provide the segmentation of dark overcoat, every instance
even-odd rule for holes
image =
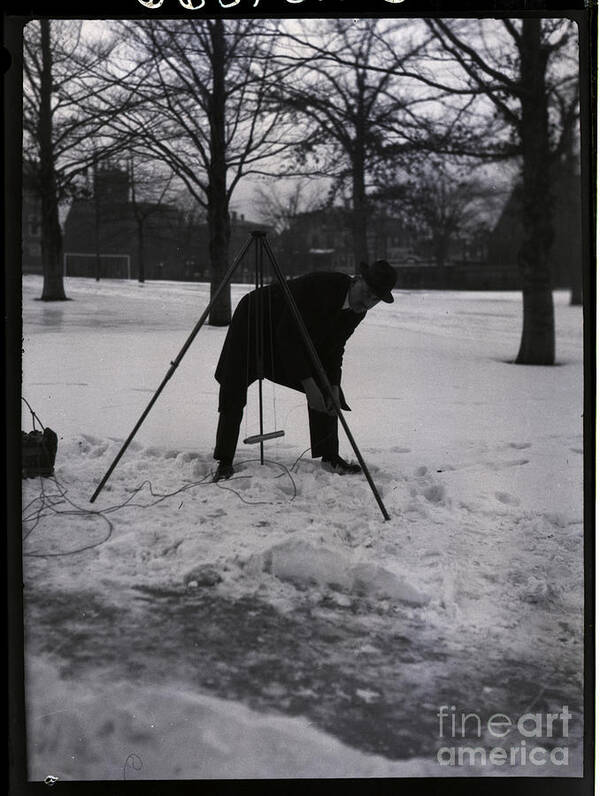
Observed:
[[[303,392],[301,381],[311,376],[319,383],[319,378],[281,286],[276,282],[246,294],[237,305],[230,324],[215,374],[217,381],[231,392],[245,395],[248,386],[261,375],[278,384]],[[341,385],[342,364],[345,344],[366,313],[356,313],[351,310],[341,311],[352,278],[346,274],[334,272],[314,272],[288,281],[287,283],[331,385]],[[257,340],[263,351],[262,369],[257,359]],[[341,408],[348,408],[341,392]]]

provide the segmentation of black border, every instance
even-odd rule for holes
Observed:
[[[273,0],[258,0],[258,7],[254,7],[255,0],[239,0],[236,6],[229,5],[235,0],[222,0],[230,8],[223,8],[219,0],[205,0],[204,8],[194,11],[185,10],[177,0],[165,0],[160,8],[153,10],[144,7],[136,0],[90,0],[83,6],[75,0],[5,0],[3,11],[4,15],[92,18],[142,18],[158,16],[173,17],[241,16],[246,17],[287,17],[292,18],[316,15],[320,17],[339,17],[355,14],[381,17],[390,16],[461,16],[466,15],[492,16],[503,13],[514,16],[529,14],[567,16],[574,12],[590,10],[593,3],[586,0],[475,0],[370,0]]]
[[[597,123],[597,41],[598,12],[595,0],[505,0],[409,0],[393,5],[383,0],[312,0],[291,4],[283,0],[259,0],[258,8],[252,8],[254,0],[241,0],[237,6],[225,11],[216,0],[206,0],[203,10],[185,11],[176,0],[165,0],[162,8],[151,12],[135,0],[98,0],[90,14],[93,0],[78,0],[7,0],[3,9],[4,132],[4,209],[5,271],[4,276],[6,441],[7,467],[6,488],[8,692],[8,793],[13,794],[48,794],[48,785],[26,781],[24,670],[24,644],[20,518],[21,482],[19,473],[21,358],[22,353],[20,244],[21,197],[21,129],[22,91],[21,26],[31,17],[115,18],[180,17],[329,17],[366,16],[391,17],[495,17],[556,16],[572,18],[580,29],[582,164],[582,205],[584,225],[584,566],[585,577],[584,704],[584,778],[500,777],[454,777],[356,780],[346,779],[115,781],[58,782],[52,789],[58,794],[100,794],[137,793],[151,794],[208,792],[236,794],[252,787],[263,793],[297,793],[339,786],[376,794],[395,793],[402,789],[430,794],[506,793],[582,796],[593,792],[595,733],[595,541],[594,537],[596,377],[596,280],[595,263]]]

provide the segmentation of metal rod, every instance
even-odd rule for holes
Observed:
[[[283,274],[276,261],[265,233],[262,233],[263,245],[271,263],[273,269],[282,287],[285,296],[306,345],[308,352],[321,381],[327,392],[335,408],[338,417],[354,451],[385,520],[390,520],[390,516],[380,496],[365,462],[352,435],[340,408],[335,400],[331,385],[293,297]]]
[[[262,437],[264,429],[263,422],[263,383],[264,371],[263,346],[263,319],[262,296],[261,290],[262,286],[262,273],[259,264],[259,260],[261,248],[261,243],[258,236],[253,236],[255,244],[254,248],[255,288],[256,293],[255,310],[255,340],[256,368],[258,383],[259,437]],[[264,445],[262,439],[260,441],[260,463],[264,466]]]
[[[248,437],[243,440],[244,444],[254,444],[260,442],[284,436],[286,432],[283,430],[279,430],[277,431],[264,433],[264,434],[255,435]]]
[[[229,283],[231,278],[247,251],[252,241],[251,236],[237,254],[218,287],[210,299],[209,303],[177,356],[171,363],[170,368],[130,434],[104,476],[89,502],[94,502],[139,429],[154,404],[181,361],[200,329],[207,319],[211,309],[223,290]]]
[[[262,437],[264,434],[264,415],[263,392],[264,358],[264,297],[261,290],[259,304],[259,310],[260,368],[261,378],[259,384],[259,432]],[[262,290],[264,285],[263,262],[261,241],[257,236],[257,264],[259,284]],[[262,438],[260,441],[260,463],[264,466],[264,442]]]

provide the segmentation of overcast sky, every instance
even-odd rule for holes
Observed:
[[[246,176],[236,188],[231,205],[232,210],[245,215],[248,220],[260,221],[254,199],[257,187],[270,184]],[[505,191],[514,181],[516,174],[516,164],[505,164],[486,167],[487,178],[501,191]],[[499,20],[489,19],[484,21],[482,29],[484,36],[481,46],[493,51],[502,50],[502,38],[507,34]],[[85,20],[83,27],[84,36],[103,37],[111,20]],[[448,63],[429,60],[426,68],[434,75],[442,69],[444,80],[448,79],[450,71]],[[304,35],[309,34],[311,22],[306,20],[299,24],[296,20],[288,20],[289,29],[298,34],[303,30]],[[275,184],[279,193],[285,192],[287,184],[291,188],[296,180],[279,180]],[[421,25],[421,18],[414,18],[415,32]],[[323,179],[318,182],[323,186],[323,191],[327,191],[328,181]],[[452,69],[457,76],[461,70]],[[315,19],[314,24],[318,25],[320,21]],[[348,19],[350,25],[353,21]]]

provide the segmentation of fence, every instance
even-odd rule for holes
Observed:
[[[434,266],[412,265],[396,265],[395,269],[398,276],[396,287],[400,289],[426,289],[434,290],[438,289],[459,290],[519,290],[523,287],[517,266],[491,267],[484,263],[456,263],[439,268]]]
[[[97,254],[65,252],[63,257],[64,267],[64,276],[91,277],[99,276],[103,278],[114,279],[131,279],[131,269],[130,256],[126,254],[101,254],[98,259]],[[96,272],[99,264],[99,274]]]

